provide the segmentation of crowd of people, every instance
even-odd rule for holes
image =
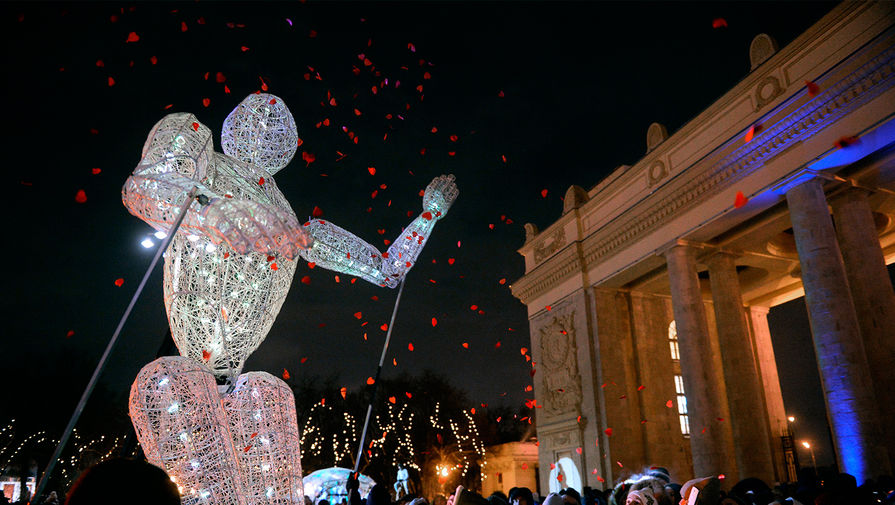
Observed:
[[[803,469],[798,482],[771,487],[763,481],[753,478],[745,479],[728,488],[717,476],[690,480],[682,485],[673,482],[668,471],[661,467],[652,467],[639,474],[634,475],[605,490],[584,487],[581,493],[571,487],[552,493],[540,500],[528,487],[513,487],[506,494],[498,491],[485,498],[480,494],[460,486],[450,496],[438,495],[429,500],[413,493],[399,493],[397,501],[383,483],[376,484],[365,497],[360,496],[358,479],[350,477],[346,484],[347,498],[340,504],[331,504],[324,499],[314,503],[311,497],[305,497],[305,505],[823,505],[895,505],[895,477],[883,476],[859,485],[853,476],[842,473],[817,474],[814,469]],[[181,505],[180,495],[176,486],[163,470],[143,461],[128,459],[113,459],[95,465],[81,475],[65,497],[64,505]],[[56,494],[52,492],[42,501],[35,501],[30,504],[60,504]]]

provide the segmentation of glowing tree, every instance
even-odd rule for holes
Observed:
[[[268,374],[240,374],[245,360],[264,340],[284,301],[294,275],[296,258],[300,255],[322,267],[354,274],[379,285],[395,287],[412,267],[436,222],[445,215],[458,194],[453,176],[438,176],[426,189],[421,213],[385,254],[334,224],[317,219],[302,226],[271,176],[287,165],[296,151],[298,138],[294,119],[280,97],[261,93],[248,96],[226,119],[222,135],[223,154],[214,152],[210,130],[189,113],[170,114],[154,125],[143,148],[141,160],[123,187],[122,200],[130,212],[160,231],[170,233],[180,208],[189,203],[187,213],[164,258],[164,300],[172,335],[183,358],[162,358],[144,367],[131,389],[130,414],[149,461],[167,470],[181,486],[185,503],[302,503],[300,456],[293,396],[285,383]],[[228,383],[218,392],[216,377]]]

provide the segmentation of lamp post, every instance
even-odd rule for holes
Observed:
[[[794,431],[793,424],[795,421],[795,416],[787,416],[788,423],[782,436],[782,441],[785,466],[787,477],[790,482],[796,482],[798,478],[798,474],[799,466],[797,453],[794,440]]]
[[[802,444],[805,448],[809,450],[812,460],[812,464],[814,469],[815,477],[817,477],[817,468],[814,451],[813,448],[809,442],[803,440]]]

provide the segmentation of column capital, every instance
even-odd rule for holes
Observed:
[[[768,314],[770,309],[769,307],[747,305],[749,306],[745,306],[750,310],[751,313],[758,314],[762,314],[766,315]]]
[[[733,262],[737,259],[743,256],[743,252],[719,249],[710,253],[701,259],[701,262],[706,265],[711,269],[721,266],[728,262]]]
[[[662,246],[655,251],[655,255],[658,256],[667,257],[669,252],[678,248],[684,248],[693,251],[703,248],[705,244],[703,244],[682,239],[676,239]]]

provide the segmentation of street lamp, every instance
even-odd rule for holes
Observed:
[[[803,440],[802,444],[805,448],[809,450],[812,460],[812,464],[814,468],[814,471],[816,477],[817,475],[817,468],[814,451],[813,448],[809,442]]]

